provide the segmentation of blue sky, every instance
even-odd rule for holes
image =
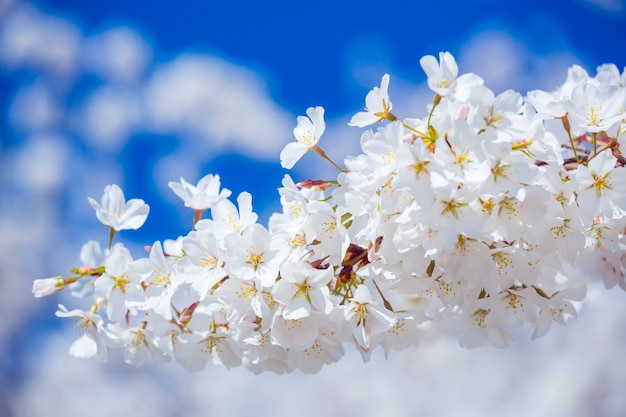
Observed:
[[[524,415],[608,416],[626,407],[622,394],[626,364],[613,360],[626,346],[623,329],[623,293],[590,291],[590,303],[578,322],[531,343],[523,332],[518,343],[506,352],[488,348],[465,352],[453,340],[425,341],[423,346],[363,365],[355,354],[313,378],[300,375],[256,377],[244,369],[231,371],[210,367],[201,375],[188,376],[170,367],[130,370],[115,356],[107,367],[66,357],[76,332],[54,317],[57,303],[76,304],[62,295],[36,300],[29,294],[33,279],[63,273],[77,264],[80,246],[89,239],[106,240],[106,231],[97,221],[86,197],[100,198],[105,184],[120,183],[128,197],[141,197],[151,205],[151,216],[142,230],[120,236],[139,256],[141,245],[187,233],[192,217],[165,184],[182,176],[192,182],[209,173],[220,174],[222,184],[236,193],[252,191],[254,207],[264,221],[279,207],[276,191],[285,172],[277,161],[281,148],[290,141],[296,117],[310,106],[324,105],[328,124],[322,145],[335,159],[357,151],[360,130],[346,127],[348,119],[363,107],[365,94],[387,73],[391,74],[390,95],[400,116],[421,116],[430,97],[418,59],[450,50],[457,58],[461,72],[477,72],[494,91],[550,89],[562,83],[570,66],[578,63],[591,73],[603,62],[626,66],[626,6],[623,0],[581,0],[506,2],[487,0],[448,2],[421,1],[297,2],[127,1],[88,2],[77,0],[39,2],[0,0],[0,337],[0,416],[14,416],[73,415],[124,415],[131,406],[137,415],[207,415],[202,411],[243,416],[262,406],[264,415],[408,414],[418,406],[429,415],[506,415],[517,409]],[[298,180],[326,174],[328,168],[308,154],[291,174]],[[155,398],[152,402],[137,402],[141,396]],[[64,393],[81,390],[80,399]],[[456,406],[449,397],[465,399]],[[545,394],[557,389],[559,398]]]
[[[448,50],[456,55],[463,51],[466,42],[481,32],[499,30],[512,37],[531,53],[541,55],[564,51],[571,51],[590,69],[604,62],[624,64],[618,41],[624,36],[625,13],[621,2],[608,0],[595,2],[580,0],[548,2],[535,0],[504,3],[492,0],[479,0],[464,2],[402,1],[377,1],[341,2],[325,0],[299,5],[288,2],[236,2],[186,1],[182,2],[112,1],[85,6],[84,2],[76,0],[41,3],[43,10],[49,10],[70,18],[89,35],[117,24],[130,24],[150,40],[157,51],[157,59],[162,60],[184,51],[195,50],[219,55],[251,68],[260,73],[269,84],[272,96],[290,111],[297,112],[312,103],[324,103],[334,115],[354,111],[355,104],[380,76],[372,71],[356,81],[352,72],[374,66],[401,74],[415,82],[422,81],[422,74],[417,64],[422,55]],[[484,57],[495,65],[499,57]]]

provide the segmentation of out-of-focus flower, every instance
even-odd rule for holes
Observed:
[[[108,358],[108,354],[106,346],[106,334],[103,327],[104,320],[98,314],[78,309],[68,311],[66,307],[60,304],[55,316],[66,318],[70,318],[74,320],[79,328],[84,332],[69,348],[69,352],[71,356],[79,358],[93,358],[100,362],[106,362]]]

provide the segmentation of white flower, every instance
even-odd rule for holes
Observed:
[[[312,307],[321,312],[327,314],[332,310],[333,306],[327,285],[334,276],[332,268],[322,269],[314,269],[309,264],[302,262],[290,262],[284,264],[280,270],[281,279],[272,287],[272,294],[275,300],[285,305],[282,311],[284,319],[300,319],[310,316]]]
[[[323,365],[337,362],[343,356],[344,352],[343,345],[334,336],[334,332],[326,329],[320,329],[318,336],[311,345],[301,350],[290,350],[290,357],[295,367],[305,374],[313,374],[319,372]]]
[[[281,164],[284,168],[288,169],[292,168],[299,159],[307,152],[316,146],[325,130],[324,111],[323,107],[318,106],[314,108],[310,106],[306,112],[308,117],[300,116],[297,117],[297,125],[294,129],[295,142],[291,142],[284,147],[280,155]]]
[[[356,289],[353,297],[348,305],[344,307],[344,315],[350,327],[354,329],[353,334],[355,340],[360,347],[366,349],[370,349],[370,338],[374,335],[387,331],[396,321],[394,314],[390,311],[379,305],[373,298],[368,288],[364,285],[359,285]]]
[[[327,202],[313,201],[306,205],[306,210],[310,213],[302,227],[308,243],[316,243],[314,248],[316,254],[320,259],[328,255],[330,262],[337,262],[341,257],[348,245],[345,229],[342,225],[340,219],[337,218],[337,214]]]
[[[271,338],[272,342],[287,349],[293,348],[300,350],[311,346],[319,335],[320,326],[324,321],[324,317],[317,314],[304,318],[298,319],[287,319],[281,314],[275,314],[271,327]]]
[[[294,184],[292,179],[286,174],[282,182],[283,187],[279,189],[280,197],[280,201],[283,209],[283,213],[273,213],[269,220],[269,228],[271,233],[276,237],[283,240],[289,245],[293,247],[299,246],[305,244],[303,233],[301,229],[309,214],[306,208],[307,199],[300,189]]]
[[[123,321],[128,309],[127,300],[134,304],[141,302],[145,302],[145,294],[141,285],[141,277],[131,268],[133,261],[129,251],[121,244],[117,244],[112,248],[111,252],[104,262],[106,272],[96,280],[94,285],[96,294],[107,300],[106,307],[107,316],[111,320],[119,322]]]
[[[189,183],[181,177],[179,182],[169,182],[168,186],[184,201],[184,205],[195,210],[205,210],[211,208],[220,200],[227,198],[231,195],[231,191],[227,189],[220,190],[220,179],[219,175],[215,175],[209,174],[200,179],[196,186]]]
[[[375,87],[367,94],[365,111],[355,114],[350,121],[348,125],[362,127],[380,122],[385,119],[392,120],[394,119],[390,112],[392,108],[392,104],[389,98],[388,91],[388,86],[390,77],[389,74],[385,74],[382,78],[381,85],[380,87]]]
[[[334,178],[312,179],[295,184],[287,175],[280,191],[282,211],[271,216],[269,230],[257,223],[249,192],[240,194],[235,205],[226,198],[231,192],[220,189],[219,176],[207,175],[194,186],[182,179],[169,185],[195,213],[194,230],[162,247],[158,240],[149,250],[150,256],[134,260],[122,243],[103,251],[94,240],[81,249],[82,267],[71,269],[75,276],[35,280],[32,293],[39,298],[83,279],[94,304],[90,311],[59,309],[57,316],[73,318],[84,333],[69,349],[72,356],[106,359],[106,345],[123,349],[125,361],[139,367],[151,354],[159,361],[172,357],[187,370],[198,371],[209,361],[229,367],[243,364],[255,373],[265,371],[314,373],[342,356],[345,344],[353,344],[367,361],[377,346],[386,351],[409,347],[431,328],[420,324],[432,319],[432,329],[457,328],[461,346],[472,347],[487,343],[504,348],[513,338],[511,328],[531,324],[534,338],[545,334],[554,322],[563,324],[576,315],[576,302],[582,300],[588,279],[604,280],[604,285],[626,287],[626,171],[623,158],[625,76],[613,66],[603,66],[593,79],[580,67],[572,67],[564,84],[549,93],[533,90],[526,99],[509,89],[496,97],[477,74],[459,75],[455,59],[448,52],[420,60],[435,96],[423,115],[410,115],[401,122],[392,114],[388,92],[389,74],[366,97],[366,110],[355,115],[349,123],[361,127],[387,120],[385,127],[361,135],[361,153],[344,159],[347,169]],[[140,227],[149,209],[141,200],[125,201],[119,186],[107,186],[101,205],[89,199],[101,222],[111,226],[110,237],[119,229]],[[323,107],[310,107],[294,129],[295,142],[284,147],[280,163],[291,168],[309,149],[324,156],[317,144],[325,129]],[[202,210],[211,209],[211,219],[199,220]]]
[[[128,229],[137,229],[143,225],[149,213],[149,207],[142,199],[132,199],[126,202],[123,192],[116,184],[112,184],[105,187],[103,196],[99,205],[93,198],[88,198],[91,205],[96,211],[96,215],[100,222],[108,226],[117,231]]]
[[[624,116],[623,112],[625,97],[625,89],[611,86],[600,88],[589,82],[577,86],[572,93],[571,100],[563,101],[563,106],[568,113],[573,134],[577,136],[586,132],[594,133],[608,130],[621,120]]]
[[[58,291],[62,290],[65,286],[63,278],[64,277],[58,276],[49,278],[42,279],[38,279],[33,282],[33,286],[32,291],[34,297],[38,298],[50,295]]]
[[[208,219],[200,220],[196,225],[196,230],[209,230],[216,235],[220,239],[233,233],[240,234],[245,227],[255,223],[258,218],[257,214],[253,212],[252,205],[252,195],[247,192],[241,192],[237,198],[238,208],[229,200],[225,199],[219,201],[211,210],[212,220]]]
[[[467,101],[471,98],[478,98],[480,90],[474,88],[483,84],[483,79],[472,73],[458,76],[458,66],[453,56],[448,52],[439,52],[439,63],[434,56],[425,56],[420,60],[420,64],[427,76],[427,81],[429,88],[440,96],[443,97],[453,94],[458,99],[463,102]]]
[[[562,107],[561,97],[559,96],[560,90],[556,90],[552,92],[548,92],[540,90],[533,90],[528,92],[527,96],[527,100],[539,113],[548,117],[559,118],[566,114],[566,110]]]
[[[270,331],[254,331],[242,340],[246,343],[246,348],[243,360],[246,367],[256,374],[263,372],[268,371],[281,375],[289,372],[292,368],[288,363],[287,351],[280,346],[271,343]]]
[[[615,167],[617,159],[612,153],[610,149],[601,152],[588,162],[587,166],[579,165],[573,175],[579,187],[579,196],[577,200],[582,213],[589,219],[599,214],[609,218],[618,219],[622,218],[626,211],[626,167]]]
[[[213,286],[227,275],[223,268],[226,258],[225,254],[219,246],[218,241],[214,234],[209,230],[200,230],[192,232],[183,239],[182,247],[186,255],[177,264],[182,273],[180,275],[184,276],[184,281],[191,283],[193,289],[204,299]]]
[[[70,347],[69,352],[71,356],[79,358],[93,358],[101,362],[106,362],[108,357],[105,341],[106,336],[103,327],[103,318],[97,314],[77,309],[69,311],[64,305],[58,304],[59,309],[56,313],[56,317],[70,318],[74,320],[79,328],[84,332]]]
[[[113,344],[124,349],[124,358],[125,362],[138,368],[142,366],[150,354],[154,358],[156,362],[164,362],[169,360],[169,356],[158,348],[155,342],[152,331],[139,327],[125,328],[118,324],[109,324],[109,336]]]
[[[427,76],[427,82],[430,89],[443,97],[448,94],[449,91],[456,81],[458,73],[458,66],[453,56],[448,52],[439,52],[439,61],[438,63],[437,58],[431,55],[425,56],[420,59],[420,64]]]
[[[491,313],[489,310],[480,308],[468,314],[462,316],[459,321],[459,343],[462,347],[471,348],[475,348],[481,346],[488,341],[494,346],[500,348],[505,348],[515,338],[501,325],[493,325],[491,319],[495,317],[497,322],[497,312]]]
[[[130,306],[140,308],[143,310],[151,310],[167,319],[172,319],[172,311],[171,298],[177,285],[172,282],[175,275],[171,264],[168,257],[164,254],[161,242],[157,241],[150,248],[150,257],[136,260],[134,264],[134,268],[137,274],[141,277],[141,281],[140,285],[143,289],[143,293],[139,292],[139,297],[133,297],[136,299],[127,300]]]
[[[246,281],[233,277],[229,277],[215,289],[214,294],[220,301],[229,306],[229,315],[233,320],[242,319],[252,311],[258,318],[271,320],[272,316],[272,312],[269,307],[267,300],[269,297],[267,293],[253,281]]]
[[[556,322],[562,324],[567,324],[570,318],[574,318],[578,315],[572,301],[581,301],[584,297],[587,287],[583,286],[567,288],[554,294],[549,299],[538,297],[539,301],[540,311],[534,324],[535,328],[532,335],[533,339],[545,335],[551,327],[552,322]]]
[[[242,354],[239,343],[232,339],[232,334],[229,330],[230,324],[225,316],[224,307],[216,302],[206,306],[199,306],[194,313],[189,326],[192,332],[182,333],[176,337],[174,345],[175,360],[190,372],[197,372],[204,368],[209,358],[214,364],[222,364],[228,368],[237,366],[242,363]],[[202,326],[207,322],[212,324],[206,328],[198,328],[198,324]]]
[[[259,283],[261,287],[269,287],[273,285],[278,275],[280,265],[286,255],[285,250],[272,247],[272,239],[267,230],[259,224],[255,223],[244,229],[242,235],[234,234],[226,237],[226,251],[229,257],[227,267],[231,275],[243,280],[255,280]]]

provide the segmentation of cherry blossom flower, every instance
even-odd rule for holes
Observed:
[[[366,96],[366,102],[365,111],[359,112],[352,117],[349,123],[352,126],[363,127],[380,122],[384,120],[393,120],[396,118],[390,112],[392,109],[392,104],[389,98],[388,91],[388,87],[390,78],[389,74],[385,74],[382,79],[380,88],[375,86]]]
[[[458,73],[458,66],[453,56],[448,52],[441,52],[439,55],[439,61],[432,55],[425,56],[420,59],[420,64],[428,78],[427,82],[430,89],[434,91],[441,96],[446,96],[456,81]]]
[[[77,309],[69,311],[64,305],[58,304],[59,309],[56,313],[56,316],[64,318],[70,318],[74,320],[83,333],[70,347],[69,352],[71,356],[79,358],[92,358],[100,362],[106,362],[108,357],[106,342],[106,335],[103,328],[104,324],[102,317],[98,314]]]
[[[170,359],[168,355],[159,349],[155,342],[153,333],[149,330],[145,329],[140,326],[136,327],[126,328],[118,324],[111,324],[108,329],[110,336],[111,343],[124,349],[124,360],[125,362],[138,368],[142,366],[150,356],[158,363],[166,362]]]
[[[123,192],[116,184],[112,184],[105,187],[103,196],[99,205],[93,198],[88,198],[91,205],[96,211],[97,218],[105,225],[109,226],[116,231],[128,229],[137,229],[143,225],[149,213],[149,207],[142,199],[132,199],[126,202]]]
[[[298,263],[287,263],[283,265],[280,271],[281,279],[273,286],[272,293],[274,299],[284,305],[282,312],[284,319],[300,319],[310,316],[312,308],[327,314],[332,310],[333,306],[327,285],[334,276],[332,269],[314,269],[305,263],[302,262]]]
[[[608,86],[600,88],[589,82],[577,86],[573,91],[571,99],[563,102],[563,106],[568,113],[570,120],[570,124],[575,136],[588,132],[595,133],[608,130],[623,119],[623,112],[626,93],[626,89],[613,86]]]
[[[227,267],[230,274],[243,280],[255,280],[263,287],[269,287],[273,285],[277,278],[281,262],[284,260],[287,254],[285,250],[281,248],[277,248],[272,245],[272,240],[267,229],[260,225],[255,223],[247,227],[243,230],[242,235],[233,234],[226,238],[226,250],[229,254],[229,260]]]
[[[262,332],[258,331],[252,333],[242,340],[248,345],[243,358],[244,366],[256,374],[267,371],[269,371],[279,375],[284,374],[292,370],[288,361],[288,352],[280,346],[271,342],[270,331]],[[312,361],[317,365],[318,361]]]
[[[256,222],[258,215],[252,211],[252,195],[247,192],[241,192],[237,198],[238,209],[233,203],[226,199],[220,200],[211,210],[212,219],[206,219],[199,221],[196,225],[197,230],[207,229],[211,231],[221,238],[230,234],[235,233],[240,234],[244,228]]]
[[[579,196],[577,200],[582,212],[586,217],[591,218],[597,215],[602,215],[610,218],[621,219],[626,211],[626,168],[622,167],[615,168],[617,159],[609,150],[605,150],[590,160],[587,166],[579,165],[573,176],[579,186]]]
[[[271,340],[278,345],[288,349],[302,350],[308,348],[314,344],[319,334],[321,325],[324,321],[323,317],[317,314],[303,318],[295,319],[290,319],[286,318],[281,314],[275,314],[271,327]]]
[[[215,364],[220,364],[229,367],[239,366],[242,362],[242,355],[241,348],[232,337],[232,333],[229,330],[230,324],[225,314],[224,306],[218,303],[212,303],[206,306],[200,306],[194,313],[188,327],[191,332],[182,333],[176,337],[174,348],[175,358],[178,363],[190,372],[196,372],[203,369],[209,359]],[[204,326],[208,322],[209,326]]]
[[[245,321],[252,311],[257,318],[261,319],[261,325],[264,329],[268,326],[267,322],[271,321],[273,313],[268,304],[272,303],[276,304],[273,299],[268,300],[268,293],[264,291],[262,286],[255,281],[245,280],[235,277],[228,277],[219,287],[215,289],[214,294],[220,301],[229,306],[229,310],[232,320],[240,320]]]
[[[135,300],[127,300],[127,305],[135,308],[139,307],[143,310],[148,310],[153,311],[158,314],[167,319],[172,319],[171,298],[180,279],[176,280],[174,269],[168,258],[165,255],[161,243],[158,241],[151,246],[149,258],[145,258],[139,259],[134,262],[133,268],[140,277],[140,285],[144,293]]]
[[[185,206],[197,210],[205,210],[211,208],[220,200],[227,198],[231,195],[231,191],[226,189],[220,190],[220,179],[219,175],[208,174],[200,179],[195,186],[187,182],[181,177],[179,182],[169,182],[168,185],[183,201]]]
[[[290,353],[290,359],[294,366],[305,374],[314,374],[320,371],[323,365],[331,364],[338,361],[344,355],[344,349],[342,344],[332,336],[333,332],[329,330],[322,329],[313,343],[308,347],[301,350],[292,350]]]
[[[106,311],[109,319],[116,322],[122,322],[131,304],[141,302],[145,302],[145,294],[141,286],[141,276],[132,268],[133,260],[129,250],[121,244],[116,244],[112,249],[110,255],[104,260],[105,273],[95,280],[95,293],[103,298],[106,302]]]
[[[540,311],[534,323],[535,327],[532,336],[533,339],[543,336],[548,332],[551,327],[552,323],[566,324],[571,319],[577,317],[577,313],[575,308],[574,303],[582,300],[586,292],[586,286],[582,285],[578,287],[567,288],[551,296],[550,298],[538,297],[540,309]]]
[[[513,341],[514,328],[530,325],[533,339],[548,333],[553,323],[565,325],[575,315],[588,283],[594,280],[626,289],[626,176],[624,156],[624,76],[612,65],[601,66],[594,78],[579,66],[571,67],[563,84],[549,93],[534,89],[525,98],[510,89],[496,96],[476,74],[460,74],[453,55],[443,51],[438,58],[427,56],[420,61],[436,98],[422,112],[400,120],[394,115],[388,94],[389,74],[366,96],[366,110],[355,114],[349,124],[360,127],[389,122],[361,134],[361,152],[345,158],[345,168],[334,178],[312,178],[296,183],[286,175],[279,190],[282,211],[272,214],[267,228],[257,222],[249,192],[240,193],[235,204],[227,199],[231,191],[221,190],[218,175],[206,175],[194,186],[183,180],[169,185],[187,206],[197,211],[192,230],[174,240],[157,241],[148,248],[149,256],[135,258],[121,242],[104,250],[93,240],[82,247],[79,266],[70,275],[34,280],[33,293],[36,298],[69,288],[71,295],[93,299],[90,311],[59,309],[56,316],[73,318],[83,333],[70,347],[70,355],[106,360],[108,347],[123,349],[125,362],[138,367],[150,358],[158,362],[171,358],[190,372],[200,371],[210,362],[228,367],[243,365],[255,373],[266,371],[314,373],[343,357],[346,344],[355,347],[366,362],[379,347],[385,352],[409,347],[425,335],[454,328],[461,346],[471,348],[487,343],[503,349]],[[108,186],[100,204],[89,198],[99,220],[114,231],[142,226],[149,207],[137,199],[126,202],[119,186]],[[328,159],[317,145],[325,129],[323,107],[310,107],[294,129],[295,142],[288,144],[281,154],[281,165],[290,169],[309,149]],[[198,213],[209,208],[211,217],[200,221]]]
[[[189,233],[183,240],[182,247],[185,254],[176,264],[176,270],[180,270],[184,271],[183,281],[190,283],[192,288],[203,298],[208,294],[212,287],[227,275],[224,267],[227,259],[223,249],[219,245],[217,237],[209,230],[203,229]]]
[[[49,278],[42,279],[38,279],[33,282],[33,286],[32,291],[34,297],[38,298],[50,295],[58,291],[62,290],[65,286],[65,284],[62,276],[57,276]]]
[[[302,116],[298,116],[297,121],[297,125],[294,129],[295,142],[288,143],[281,152],[280,157],[281,164],[284,168],[289,169],[293,167],[298,160],[307,152],[316,146],[325,130],[324,111],[323,107],[318,106],[316,107],[309,107],[306,112],[308,117]]]
[[[361,347],[365,349],[370,349],[370,338],[374,335],[387,331],[395,322],[394,314],[386,309],[374,300],[368,288],[364,285],[361,285],[356,288],[354,295],[349,304],[343,308],[344,314],[350,328],[354,329],[353,333],[356,343]]]
[[[458,66],[454,57],[448,52],[439,52],[439,62],[436,57],[429,55],[420,59],[420,64],[427,76],[428,87],[440,97],[445,97],[452,93],[457,96],[460,100],[465,101],[470,98],[472,94],[476,94],[472,90],[474,87],[482,85],[482,79],[474,74],[464,74],[458,77]]]

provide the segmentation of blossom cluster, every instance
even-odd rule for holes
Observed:
[[[511,89],[496,96],[476,74],[459,75],[455,58],[448,52],[420,59],[434,98],[421,117],[398,118],[388,94],[389,74],[367,95],[365,109],[355,114],[348,124],[358,127],[377,126],[361,133],[361,154],[344,158],[344,168],[329,158],[319,145],[325,131],[324,108],[312,107],[297,119],[293,140],[281,152],[282,167],[292,168],[306,152],[313,151],[336,167],[339,175],[333,180],[311,179],[297,183],[287,174],[279,191],[282,212],[272,214],[267,227],[258,223],[250,193],[241,193],[234,203],[216,175],[207,175],[194,186],[183,179],[168,185],[194,213],[194,228],[185,236],[151,244],[148,257],[135,258],[122,243],[112,243],[117,230],[140,228],[149,212],[142,199],[127,200],[117,185],[108,186],[100,203],[90,199],[99,220],[109,228],[109,244],[104,250],[96,240],[87,242],[80,253],[81,266],[72,270],[72,275],[36,280],[32,291],[37,298],[66,288],[74,294],[91,300],[89,310],[60,308],[56,316],[74,319],[82,334],[70,348],[71,355],[106,360],[108,348],[123,348],[126,362],[140,367],[149,356],[158,361],[174,360],[189,371],[202,370],[208,361],[230,367],[244,365],[255,373],[265,371],[314,373],[340,359],[350,344],[367,360],[377,347],[386,352],[409,347],[437,327],[455,331],[462,346],[475,347],[488,343],[504,348],[513,340],[512,327],[530,325],[533,338],[546,334],[553,323],[565,324],[576,315],[576,304],[583,300],[589,280],[602,279],[607,287],[625,286],[626,171],[620,150],[626,137],[626,74],[612,65],[602,65],[593,77],[579,66],[571,67],[563,84],[551,92],[532,90],[525,97]]]

